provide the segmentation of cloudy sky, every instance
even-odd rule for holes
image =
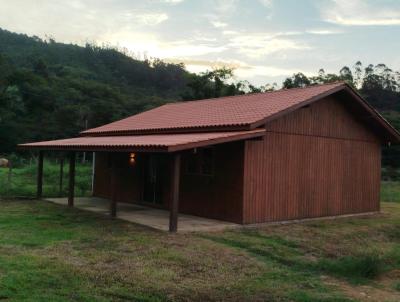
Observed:
[[[157,57],[174,62],[184,62],[189,70],[198,72],[224,65],[234,67],[237,79],[245,79],[258,85],[276,81],[280,83],[284,77],[298,71],[314,75],[321,67],[330,72],[336,72],[344,65],[352,66],[358,59],[366,63],[384,63],[396,70],[400,70],[400,0],[242,0],[99,0],[0,0],[0,27],[12,31],[42,37],[52,37],[58,41],[82,44],[86,42],[106,43],[126,49],[137,56]]]

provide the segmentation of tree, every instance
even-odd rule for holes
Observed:
[[[362,79],[363,75],[362,68],[362,63],[359,61],[357,61],[354,66],[354,81],[355,87],[360,88],[362,85]]]
[[[354,81],[352,72],[350,68],[346,66],[345,66],[339,71],[340,75],[340,79],[350,85],[354,87]]]
[[[290,88],[305,87],[312,84],[309,78],[302,73],[300,72],[295,74],[290,78],[287,78],[283,83],[283,87],[288,89]]]
[[[232,80],[233,80],[233,70],[228,68],[221,68],[210,71],[203,72],[199,76],[193,75],[189,77],[187,85],[189,89],[181,96],[185,100],[196,100],[208,98],[217,98],[223,96],[228,96],[245,93],[240,90],[241,85],[235,85]]]
[[[44,61],[43,59],[38,59],[40,60],[36,61],[33,67],[34,72],[39,75],[45,78],[48,78],[49,76],[47,65]]]

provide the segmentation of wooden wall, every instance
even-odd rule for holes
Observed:
[[[367,128],[365,124],[355,118],[356,114],[350,112],[346,105],[345,99],[337,99],[333,97],[327,97],[325,99],[299,109],[294,112],[284,116],[271,122],[266,125],[266,130],[274,132],[318,136],[355,140],[378,141],[377,137],[371,130]]]
[[[193,150],[182,153],[179,212],[188,214],[240,223],[242,222],[243,176],[244,142],[235,142],[214,146],[214,172],[212,176],[200,175],[191,175],[186,172],[186,161],[188,152],[193,152]],[[117,201],[132,203],[142,202],[143,195],[143,166],[149,154],[137,153],[137,165],[133,167],[128,165],[128,153],[115,153],[111,155],[117,160],[118,171],[117,176]],[[110,153],[96,153],[95,177],[94,186],[94,196],[111,199],[111,174]],[[168,209],[171,199],[170,192],[170,164],[167,164],[162,174],[163,208]],[[164,154],[169,163],[171,158],[170,154]]]
[[[143,156],[137,153],[137,162],[134,167],[128,164],[129,158],[129,153],[118,153],[96,152],[94,186],[94,196],[110,199],[112,194],[111,181],[111,161],[116,160],[116,167],[117,171],[116,176],[116,198],[117,202],[125,202],[132,203],[136,201],[140,201],[142,198],[142,179],[143,169],[142,164],[143,160]]]
[[[183,156],[182,166],[180,194],[180,205],[179,210],[184,213],[205,217],[224,220],[238,223],[242,223],[243,178],[244,141],[217,145],[215,147],[214,176],[190,175],[185,172],[185,156]]]
[[[331,97],[296,111],[266,125],[267,134],[262,141],[246,141],[245,146],[243,223],[252,223],[296,219],[375,211],[379,210],[380,168],[380,143],[375,135],[364,125],[357,121],[342,102]]]

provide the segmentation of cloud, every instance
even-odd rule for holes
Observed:
[[[64,1],[60,0],[46,1],[25,1],[21,0],[5,1],[1,2],[0,19],[0,27],[13,31],[25,33],[29,35],[36,35],[43,38],[50,36],[61,42],[65,42],[83,44],[87,41],[94,41],[108,42],[100,39],[103,35],[109,35],[113,32],[125,31],[140,32],[150,32],[159,30],[159,25],[168,20],[169,16],[166,12],[162,11],[157,7],[152,9],[146,6],[132,5],[116,5],[108,1],[100,1],[88,0],[82,1],[78,0]]]
[[[211,21],[211,23],[214,27],[219,28],[223,28],[228,26],[228,24],[223,22],[217,21]]]
[[[330,29],[312,29],[310,30],[306,30],[305,33],[317,35],[330,35],[339,34],[343,33],[343,31]]]
[[[139,25],[144,26],[154,26],[159,24],[165,21],[169,18],[167,14],[165,13],[149,12],[138,10],[129,10],[131,11],[124,12],[122,15],[126,22],[126,23]]]
[[[285,38],[280,38],[280,36],[285,36],[298,35],[302,33],[298,32],[288,32],[286,33],[276,33],[272,34],[264,33],[257,33],[247,34],[233,35],[229,40],[228,46],[234,48],[240,53],[252,58],[257,58],[280,51],[289,50],[301,50],[308,49],[312,48],[303,42],[289,39]]]
[[[268,8],[271,8],[273,4],[273,0],[259,0],[259,2],[263,5]]]
[[[173,4],[174,5],[182,2],[185,0],[160,0],[161,3]]]
[[[153,25],[157,25],[168,19],[168,15],[164,13],[144,13],[140,14],[140,13],[134,16],[138,23],[142,25],[148,25],[152,26]]]
[[[246,67],[237,69],[237,70],[236,74],[240,77],[245,79],[249,79],[262,76],[265,77],[285,77],[293,75],[295,73],[299,72],[299,69],[289,68],[284,68],[272,66],[254,65],[255,66],[249,65]],[[308,76],[313,74],[312,72],[304,71],[305,70],[301,71],[306,75]]]
[[[331,23],[347,26],[381,26],[400,25],[400,4],[399,0],[393,7],[393,1],[391,7],[385,6],[385,1],[380,1],[375,5],[374,5],[367,1],[354,0],[350,1],[346,0],[333,0],[333,3],[321,6],[321,14],[324,21]]]
[[[125,48],[137,54],[144,54],[151,57],[164,58],[189,57],[205,55],[213,53],[219,53],[227,49],[225,46],[215,45],[201,41],[196,39],[190,40],[165,41],[150,33],[145,33],[133,32],[129,30],[120,30],[122,31],[108,33],[100,37],[97,41],[98,42],[108,43],[112,45],[115,45],[120,48]]]
[[[231,30],[225,30],[221,33],[224,35],[236,35],[240,34],[240,32]]]
[[[235,70],[243,66],[244,66],[242,62],[233,60],[228,61],[224,60],[210,60],[202,59],[180,58],[166,58],[165,60],[166,62],[175,63],[183,63],[187,66],[190,66],[190,68],[198,68],[202,70],[202,71],[207,70],[221,68],[226,67],[231,69],[235,69]]]
[[[211,70],[224,67],[234,69],[234,73],[235,77],[243,79],[248,79],[258,77],[260,76],[265,77],[284,77],[289,76],[300,71],[298,69],[290,68],[282,68],[274,66],[260,65],[251,65],[239,60],[215,60],[213,61],[207,60],[185,59],[179,58],[181,59],[165,59],[166,62],[175,63],[184,63],[186,67],[189,71],[197,73],[202,72],[206,70]],[[312,72],[304,71],[304,74],[308,75],[312,75]]]
[[[214,8],[220,16],[221,15],[225,15],[223,16],[230,15],[236,11],[238,2],[238,0],[215,0],[214,4]]]

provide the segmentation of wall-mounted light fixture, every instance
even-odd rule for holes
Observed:
[[[134,165],[136,161],[136,154],[134,153],[130,153],[129,156],[129,163],[130,165]]]

